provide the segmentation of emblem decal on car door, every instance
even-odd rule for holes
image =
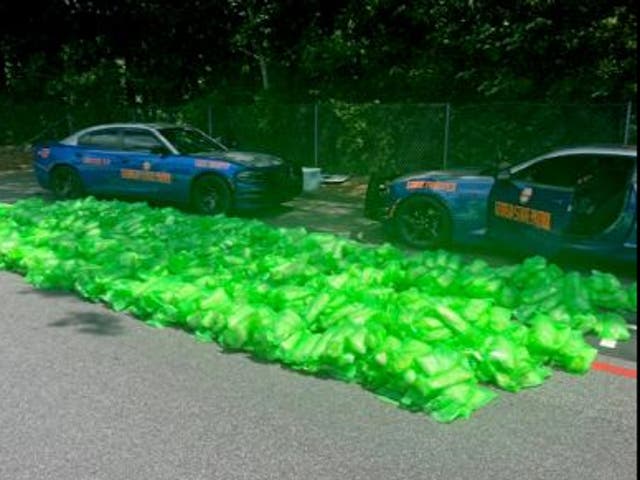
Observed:
[[[531,187],[526,187],[521,190],[519,197],[519,203],[524,204],[528,203],[532,196],[533,191]]]

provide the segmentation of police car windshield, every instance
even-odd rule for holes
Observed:
[[[196,130],[187,128],[175,127],[165,128],[159,130],[162,135],[174,146],[179,153],[184,154],[194,154],[215,151],[224,151],[228,150],[225,146],[208,136]]]

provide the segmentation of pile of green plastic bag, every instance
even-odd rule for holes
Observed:
[[[464,418],[496,397],[496,387],[513,392],[543,383],[554,367],[575,373],[587,372],[597,353],[583,338],[588,332],[607,339],[623,340],[630,338],[623,315],[636,310],[636,284],[625,287],[612,275],[596,271],[589,275],[568,273],[536,256],[514,266],[491,267],[479,259],[465,264],[459,255],[438,251],[409,256],[389,245],[371,247],[334,235],[268,226],[256,220],[191,215],[171,208],[150,208],[146,204],[88,199],[50,203],[35,199],[0,205],[0,268],[22,273],[30,283],[41,288],[73,290],[91,301],[101,301],[118,311],[126,311],[154,326],[172,326],[193,332],[201,341],[215,341],[226,349],[245,351],[263,360],[276,361],[298,370],[354,382],[403,407],[431,414],[438,422]]]

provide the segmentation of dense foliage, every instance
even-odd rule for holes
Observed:
[[[71,106],[98,99],[105,104],[177,104],[207,93],[230,103],[250,102],[256,93],[266,90],[287,100],[338,99],[344,101],[467,101],[484,99],[585,101],[594,99],[612,101],[626,100],[636,93],[636,14],[632,0],[519,0],[511,3],[494,0],[380,0],[323,2],[319,0],[195,0],[174,4],[153,0],[51,0],[47,2],[1,2],[0,7],[0,96],[31,100],[62,99]]]

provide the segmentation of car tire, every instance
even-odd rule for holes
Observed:
[[[84,185],[79,175],[75,169],[67,166],[59,166],[54,168],[51,174],[51,189],[54,195],[58,199],[74,199],[82,197],[84,194]]]
[[[412,247],[420,249],[440,248],[448,245],[451,241],[452,223],[449,211],[442,203],[435,199],[425,196],[413,196],[402,202],[397,208],[393,216],[394,230],[402,242]]]
[[[191,198],[194,210],[199,213],[209,215],[215,215],[227,213],[231,205],[231,192],[225,181],[218,177],[212,175],[208,175],[203,177],[198,178],[193,185]]]

